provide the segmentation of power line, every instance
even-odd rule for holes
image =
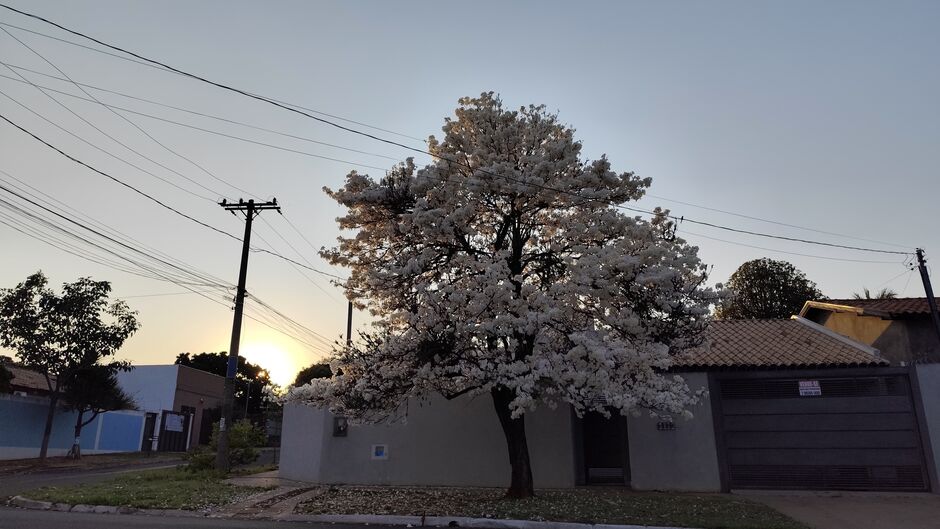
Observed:
[[[66,210],[103,231],[107,232],[114,237],[121,239],[129,244],[134,244],[168,260],[185,267],[190,267],[187,263],[148,245],[137,239],[114,229],[106,224],[81,212],[67,204],[45,193],[21,179],[0,168],[0,173],[17,183],[1,178],[0,181],[37,200],[44,202],[51,207],[58,207]],[[199,276],[206,281],[219,284],[228,284],[225,280],[204,272],[199,272]]]
[[[807,231],[850,239],[896,247],[901,248],[908,248],[908,246],[894,243],[864,238],[797,225],[731,211],[666,197],[645,192],[645,196],[659,200],[676,203],[709,211],[716,212],[738,217],[767,223]]]
[[[848,262],[872,264],[899,264],[899,261],[885,261],[867,260],[835,257],[810,254],[795,252],[764,247],[710,236],[685,230],[683,232],[694,236],[729,244],[772,252],[812,258],[826,260]]]
[[[63,132],[102,153],[129,166],[155,178],[183,192],[200,199],[212,202],[212,198],[195,192],[179,185],[115,154],[98,146],[55,122],[4,92],[0,90],[0,94],[19,106],[24,109]]]
[[[281,146],[235,135],[205,128],[142,112],[118,106],[90,100],[77,95],[46,87],[42,87],[46,90],[75,98],[82,101],[97,103],[105,107],[175,125],[222,137],[283,151],[290,152],[306,156],[364,168],[375,169],[384,171],[386,168],[317,154]],[[355,149],[351,149],[306,138],[299,137],[246,124],[242,124],[245,126],[300,139],[306,141],[349,151],[392,159],[394,158]],[[1,78],[12,79],[8,76],[0,75]],[[214,118],[226,121],[231,121],[224,118]],[[0,64],[7,65],[0,60]],[[257,196],[247,192],[250,196]],[[215,193],[219,192],[209,189]]]
[[[224,304],[208,296],[206,292],[197,290],[191,287],[187,282],[174,279],[167,273],[158,271],[142,263],[73,233],[56,225],[50,225],[86,243],[103,251],[127,261],[133,265],[156,274],[158,277],[151,277],[173,283],[218,304]],[[276,312],[280,318],[289,320],[291,323],[286,331],[283,324],[272,324],[246,314],[251,319],[256,321],[301,343],[310,347],[318,352],[326,352],[321,348],[319,348],[290,332],[291,327],[298,329],[302,328],[306,334],[323,337],[315,332],[284,315],[269,305],[264,304],[267,310]],[[18,198],[27,202],[69,222],[80,226],[98,236],[143,255],[151,260],[155,260],[164,264],[169,264],[162,260],[154,257],[134,248],[121,244],[113,239],[72,219],[66,217],[5,187],[0,184],[0,189],[12,194]],[[38,216],[20,208],[0,198],[0,206],[4,206],[12,209],[22,215],[30,217],[41,222],[47,222]],[[226,291],[234,288],[229,285],[217,285]],[[21,233],[36,238],[35,235],[31,235],[18,228],[12,227]],[[128,272],[128,270],[110,266],[119,270]],[[200,283],[196,286],[214,286]],[[7,222],[0,220],[0,223],[10,226]],[[59,248],[64,250],[75,255],[75,253],[70,251]]]
[[[44,145],[70,160],[123,186],[172,212],[204,227],[226,236],[235,240],[239,240],[237,237],[222,230],[199,220],[173,207],[145,192],[133,186],[70,155],[17,124],[5,116],[0,113],[0,118]]]
[[[89,84],[71,81],[72,83],[80,86],[157,106],[219,121],[307,142],[347,151],[395,161],[399,161],[399,158],[376,153],[347,147],[256,125],[161,102]],[[94,102],[106,107],[155,119],[182,126],[191,126],[185,124],[111,104],[84,98],[75,94],[58,90],[45,85],[39,85],[48,90],[85,101]],[[21,70],[56,80],[68,82],[66,79],[21,66],[0,61],[0,63],[10,68]],[[25,82],[8,76],[0,75],[1,77],[18,82]],[[196,128],[205,132],[216,132],[204,129]]]
[[[102,232],[53,210],[10,188],[4,185],[0,184],[0,189],[38,208],[96,235],[101,238],[126,249],[159,262],[169,267],[180,271],[186,274],[190,274],[190,271],[169,261],[151,255],[137,248],[122,242]],[[230,285],[217,285],[227,287]]]
[[[903,245],[868,239],[776,221],[733,212],[651,194],[647,193],[649,197],[740,217],[803,230],[852,239],[900,247],[904,247]],[[264,143],[198,127],[187,124],[113,105],[99,102],[99,104],[127,112],[217,135],[301,154],[317,157],[320,156],[313,154]],[[803,239],[765,234],[747,230],[742,230],[682,217],[669,216],[676,220],[682,220],[715,228],[753,235],[777,238],[797,242],[832,246],[849,249],[867,251],[882,251],[864,248],[811,241]],[[129,95],[113,92],[120,95],[187,112],[249,127],[264,131],[270,132],[317,143],[323,143],[316,141],[231,120],[159,103]],[[742,244],[744,246],[748,246],[765,250],[817,258],[840,260],[835,258],[790,252]],[[655,215],[656,212],[614,204],[616,207],[646,214]],[[362,167],[384,170],[383,168],[342,160],[328,159]],[[570,192],[527,182],[519,182],[528,185],[570,194]],[[86,101],[88,100],[76,95],[58,91],[47,87],[47,89]],[[353,149],[348,149],[353,151],[393,159],[395,158]],[[511,179],[503,175],[497,175],[481,169],[476,169],[487,174],[505,179]],[[861,260],[841,259],[848,262],[871,262]],[[905,252],[882,252],[886,253],[909,254]],[[717,240],[734,244],[734,242],[717,239]],[[342,148],[332,144],[325,145]],[[585,197],[576,194],[580,199]],[[8,77],[0,75],[0,77],[12,79]],[[106,89],[94,88],[101,90]]]
[[[183,75],[175,71],[146,62],[97,48],[47,34],[5,22],[0,22],[0,26],[5,26],[46,38],[133,63],[169,73]],[[259,96],[279,103],[338,120],[420,142],[426,142],[426,139],[359,121],[329,113],[308,107],[267,96]],[[9,7],[4,5],[0,5],[7,8],[25,15],[37,18],[51,24],[56,25],[55,23]],[[64,28],[60,28],[67,31],[71,31]]]
[[[157,60],[151,59],[121,47],[109,44],[83,33],[68,28],[42,17],[1,4],[0,6],[23,15],[42,21],[74,35],[84,38],[97,44],[204,83],[272,105],[344,131],[421,154],[427,155],[446,162],[463,166],[474,171],[533,187],[574,196],[584,200],[606,203],[616,208],[653,215],[657,213],[630,207],[607,200],[599,199],[590,199],[571,191],[519,180],[480,168],[475,168],[468,163],[448,159],[434,153],[349,127],[312,114],[301,109],[295,108],[277,101],[179,69]],[[838,244],[740,229],[689,218],[667,215],[671,219],[688,222],[732,232],[787,241],[859,251],[888,254],[909,255],[910,252],[893,251]]]
[[[0,118],[66,158],[127,188],[168,210],[193,222],[232,239],[240,241],[238,237],[199,220],[177,209],[125,182],[86,163],[68,154],[14,122],[0,113]],[[252,251],[266,253],[325,276],[343,279],[339,276],[305,265],[283,255],[265,249],[253,248]]]
[[[53,62],[21,40],[4,28],[0,27],[2,31],[15,40],[57,71],[70,83],[80,90],[93,101],[102,105],[110,112],[132,126],[165,150],[200,169],[214,179],[235,189],[242,190],[217,177],[202,166],[185,156],[175,151],[158,140],[135,123],[125,116],[106,106],[93,95],[78,84],[66,73]],[[209,188],[173,169],[146,156],[105,132],[48,94],[35,84],[7,65],[9,69],[22,79],[41,91],[58,104],[93,128],[127,149],[161,167],[176,174],[202,188],[212,193],[221,194],[217,191]]]

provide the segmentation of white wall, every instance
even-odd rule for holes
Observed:
[[[510,469],[505,441],[489,395],[482,395],[475,398],[463,397],[451,401],[435,398],[422,404],[409,402],[407,424],[395,424],[352,426],[346,437],[334,437],[332,414],[295,403],[285,407],[282,435],[280,475],[285,478],[321,483],[476,486],[509,486]],[[525,416],[534,482],[540,488],[570,487],[575,485],[575,466],[571,416],[567,406],[555,410],[543,409]],[[388,445],[388,460],[372,460],[372,447],[375,443]]]
[[[179,365],[147,365],[145,366],[134,366],[132,370],[118,373],[118,382],[122,389],[133,398],[139,410],[147,412],[159,412],[163,410],[173,410]]]
[[[693,418],[688,420],[678,418],[674,419],[675,430],[661,431],[656,428],[658,420],[645,413],[638,417],[628,417],[628,432],[632,485],[634,489],[639,490],[720,491],[721,487],[713,418],[710,401],[706,398],[698,405],[692,408]],[[706,373],[682,373],[691,390],[695,391],[708,386],[708,378]]]

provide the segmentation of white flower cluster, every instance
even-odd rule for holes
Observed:
[[[697,345],[719,293],[704,286],[705,272],[696,248],[673,236],[672,225],[662,213],[650,221],[628,216],[612,205],[639,199],[651,182],[629,173],[615,174],[606,158],[584,163],[572,131],[539,106],[507,112],[491,93],[462,101],[455,119],[446,121],[444,141],[428,141],[438,161],[419,170],[410,159],[379,180],[353,172],[342,189],[326,192],[349,210],[339,227],[355,231],[355,236],[339,238],[339,246],[322,254],[332,262],[350,268],[347,295],[377,318],[376,332],[333,358],[334,377],[291,390],[286,398],[323,406],[361,420],[374,420],[392,414],[406,399],[435,392],[446,397],[508,389],[514,397],[508,406],[515,418],[541,404],[571,403],[576,412],[648,409],[659,413],[682,414],[695,399],[681,377],[668,373],[673,356]]]

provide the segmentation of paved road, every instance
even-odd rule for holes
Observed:
[[[374,525],[344,525],[296,522],[253,521],[211,518],[185,518],[137,515],[105,515],[26,510],[0,507],[0,529],[125,529],[131,527],[135,529],[191,529],[214,528],[237,529],[264,529],[297,527],[299,529],[336,529],[340,528],[399,529],[402,527]]]
[[[150,464],[138,464],[94,470],[78,470],[74,469],[52,470],[23,474],[13,474],[0,476],[0,499],[15,495],[25,491],[44,486],[51,486],[72,485],[97,482],[111,478],[118,474],[133,471],[160,468],[168,468],[176,466],[180,463],[164,460]]]

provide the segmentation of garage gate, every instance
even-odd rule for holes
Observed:
[[[745,376],[722,376],[717,379],[720,398],[719,442],[722,446],[727,484],[733,489],[775,489],[927,491],[929,482],[909,378],[906,372],[884,374],[883,370],[868,375],[834,376],[831,371],[786,376],[751,373]]]

